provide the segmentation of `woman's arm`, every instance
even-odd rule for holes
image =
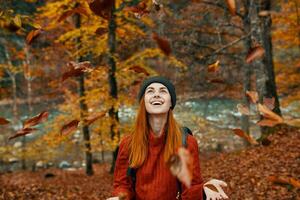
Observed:
[[[188,134],[187,141],[187,148],[189,151],[193,159],[193,168],[192,175],[193,173],[191,187],[187,189],[182,183],[182,197],[181,195],[182,200],[201,200],[205,199],[203,189],[203,179],[202,179],[200,166],[199,155],[198,145],[196,140],[193,136],[189,135]]]
[[[129,166],[129,137],[126,137],[121,141],[115,167],[114,173],[113,190],[113,196],[126,196],[126,200],[130,200],[134,198],[134,193],[132,185],[132,181],[130,179],[127,175],[127,171]]]

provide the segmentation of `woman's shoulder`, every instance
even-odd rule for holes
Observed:
[[[198,143],[196,138],[192,135],[188,134],[187,137],[187,144],[188,148],[190,146],[196,147],[194,146],[198,147]]]

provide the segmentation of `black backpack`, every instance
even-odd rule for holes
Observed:
[[[187,148],[187,139],[188,135],[193,135],[191,130],[187,127],[183,127],[181,128],[182,130],[182,146],[186,148]],[[127,172],[127,176],[130,177],[131,177],[133,184],[133,189],[135,192],[136,175],[136,171],[137,169],[129,167],[128,166]],[[182,192],[181,184],[177,178],[177,183],[178,193],[176,199],[180,199],[179,198]]]

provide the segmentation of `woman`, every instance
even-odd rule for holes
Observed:
[[[134,128],[132,134],[126,137],[121,141],[114,174],[113,195],[123,199],[150,200],[168,200],[181,199],[200,200],[205,199],[205,193],[208,199],[219,199],[227,197],[223,190],[219,192],[215,192],[206,187],[201,176],[200,170],[199,155],[197,143],[196,139],[189,134],[186,139],[187,149],[193,158],[192,179],[191,186],[188,188],[183,184],[179,182],[177,178],[172,175],[169,168],[166,163],[169,159],[182,145],[182,132],[180,127],[174,118],[173,114],[173,110],[176,104],[176,93],[173,84],[166,78],[159,76],[147,78],[143,83],[138,96],[140,104]],[[219,183],[213,180],[205,184],[214,184],[219,191]],[[134,170],[134,177],[129,173]],[[206,192],[205,188],[211,191]]]

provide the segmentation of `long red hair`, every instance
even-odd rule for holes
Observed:
[[[148,152],[148,142],[150,126],[148,122],[147,112],[145,106],[144,97],[142,97],[140,103],[136,118],[135,124],[130,139],[129,157],[130,163],[130,167],[137,168],[141,166],[145,160]],[[166,141],[164,149],[164,160],[168,162],[168,160],[172,154],[176,153],[177,149],[182,145],[181,136],[182,138],[180,127],[174,118],[172,109],[170,109],[168,113],[168,117],[166,127]]]

